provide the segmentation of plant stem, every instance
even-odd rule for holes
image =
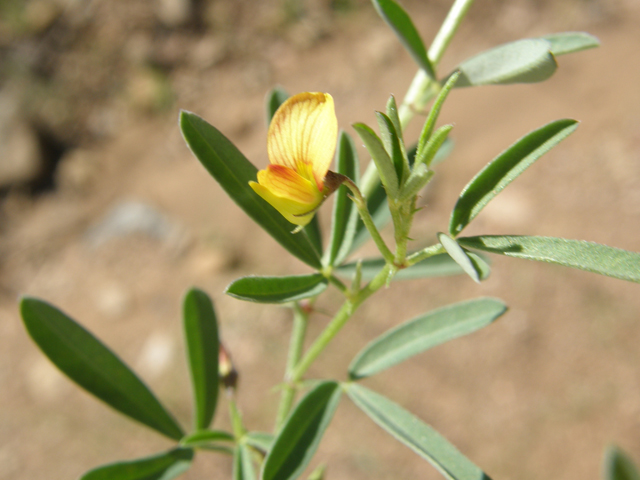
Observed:
[[[276,419],[275,431],[279,430],[289,414],[295,398],[296,389],[294,384],[288,380],[291,378],[293,372],[301,357],[308,323],[308,313],[303,310],[297,302],[293,305],[293,324],[285,374],[285,383],[282,391]]]
[[[289,380],[293,383],[300,381],[310,366],[347,322],[356,309],[371,295],[380,288],[385,285],[389,277],[395,270],[392,264],[387,264],[366,287],[361,290],[352,298],[346,299],[342,306],[331,321],[307,351],[302,359],[295,368]]]
[[[414,253],[408,257],[407,256],[406,262],[407,266],[411,266],[425,259],[438,254],[444,253],[445,251],[444,247],[440,244],[436,244],[428,247],[424,249]]]
[[[356,184],[347,177],[344,177],[343,184],[353,193],[353,199],[362,220],[369,233],[376,244],[380,252],[387,262],[393,262],[394,256],[390,249],[388,248],[374,222],[367,207],[366,201]]]

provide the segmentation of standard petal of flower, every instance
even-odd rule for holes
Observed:
[[[337,120],[335,115],[333,99],[329,94],[304,92],[293,96],[283,103],[275,114],[269,127],[267,143],[269,159],[272,164],[286,166],[298,172],[305,177],[309,169],[304,166],[310,164],[318,189],[322,190],[322,182],[332,161],[337,141]]]
[[[289,221],[296,225],[304,226],[311,220],[317,207],[323,201],[323,195],[312,182],[302,177],[292,170],[286,167],[277,165],[269,165],[267,169],[258,172],[258,183],[250,182],[249,184],[254,191],[275,208]]]

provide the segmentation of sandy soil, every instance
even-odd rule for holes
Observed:
[[[175,124],[179,107],[194,111],[224,132],[258,166],[266,164],[263,94],[275,83],[291,91],[328,91],[334,96],[340,125],[349,131],[352,122],[375,123],[373,111],[382,109],[390,92],[402,97],[416,68],[369,6],[350,13],[329,17],[325,36],[295,43],[295,26],[265,43],[250,29],[244,35],[261,43],[248,56],[232,58],[205,70],[177,69],[169,77],[177,99],[169,111],[153,116],[133,112],[120,119],[113,135],[89,149],[97,170],[89,189],[61,188],[33,199],[7,198],[1,237],[0,364],[0,479],[35,480],[74,478],[97,464],[146,455],[171,446],[167,441],[103,407],[56,372],[28,338],[16,310],[16,295],[27,294],[48,299],[84,324],[138,371],[185,425],[189,424],[191,403],[180,328],[180,297],[191,284],[205,289],[215,300],[223,334],[241,373],[240,405],[249,428],[269,431],[279,396],[269,389],[282,378],[290,318],[286,309],[244,303],[223,295],[229,281],[246,274],[279,274],[308,271],[247,219],[189,153]],[[364,305],[311,372],[314,378],[345,377],[347,363],[366,342],[393,325],[435,307],[481,295],[498,296],[510,306],[510,312],[497,323],[476,334],[441,346],[365,383],[387,394],[437,428],[494,479],[598,479],[603,448],[610,442],[618,443],[640,462],[640,334],[638,285],[533,262],[494,258],[492,277],[478,286],[465,277],[397,283]],[[443,71],[467,56],[501,42],[563,30],[587,30],[601,38],[602,48],[560,58],[560,69],[550,81],[535,85],[456,90],[442,113],[442,122],[455,122],[456,150],[440,168],[432,189],[424,197],[425,208],[417,218],[413,238],[430,243],[444,227],[458,193],[475,172],[517,138],[551,120],[570,116],[583,122],[577,132],[542,159],[483,212],[468,233],[534,234],[586,239],[640,252],[640,64],[635,60],[640,39],[640,12],[632,3],[607,11],[571,8],[560,2],[535,11],[527,1],[485,6],[480,1],[443,60]],[[344,400],[313,464],[328,462],[328,479],[440,478],[428,464],[386,435]],[[137,233],[94,244],[86,233],[123,200],[142,202],[162,213],[175,230],[159,239]],[[201,454],[185,479],[229,478],[232,464],[227,457]],[[425,37],[432,35],[444,14],[441,4],[428,8],[414,1],[410,6]],[[310,335],[319,332],[328,317],[314,315]],[[336,293],[327,294],[320,307],[333,312]],[[215,425],[228,426],[223,401]],[[329,206],[320,213],[326,225]]]

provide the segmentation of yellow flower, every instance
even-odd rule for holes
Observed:
[[[333,99],[329,94],[305,92],[292,96],[280,106],[273,117],[268,131],[267,146],[270,163],[265,170],[260,170],[257,175],[258,182],[248,182],[252,189],[266,201],[279,211],[288,221],[300,227],[307,225],[329,192],[324,182],[335,151],[337,140],[337,120],[335,115]]]

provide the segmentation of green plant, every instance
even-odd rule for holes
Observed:
[[[417,197],[451,149],[451,125],[437,126],[438,116],[449,94],[458,87],[538,82],[548,79],[557,69],[556,56],[598,46],[598,41],[587,33],[571,32],[512,42],[479,54],[460,63],[454,71],[442,77],[437,74],[440,60],[472,2],[456,0],[430,47],[426,49],[408,13],[392,0],[374,0],[374,7],[399,38],[420,68],[400,105],[390,96],[383,113],[377,112],[379,134],[363,123],[352,125],[372,158],[362,178],[353,139],[345,131],[338,133],[331,96],[323,93],[303,93],[290,97],[281,89],[272,90],[266,101],[270,125],[268,144],[271,165],[260,172],[221,132],[193,113],[181,112],[180,129],[191,151],[235,202],[290,253],[309,266],[313,273],[286,277],[250,276],[233,281],[226,292],[237,299],[268,304],[286,304],[291,310],[294,322],[274,433],[252,431],[244,423],[235,401],[237,375],[229,356],[219,342],[215,308],[206,293],[194,288],[185,295],[183,322],[194,396],[193,428],[187,433],[136,375],[92,335],[53,306],[35,298],[23,298],[20,309],[28,332],[48,357],[75,382],[112,407],[177,442],[174,449],[152,457],[100,467],[85,474],[82,479],[170,479],[187,470],[196,451],[208,450],[233,455],[235,478],[273,480],[295,479],[305,471],[343,394],[388,433],[431,463],[446,479],[477,480],[489,477],[434,429],[391,400],[357,382],[396,365],[421,352],[489,325],[506,312],[506,305],[498,299],[480,298],[445,306],[398,325],[364,347],[347,368],[349,381],[306,378],[310,367],[364,302],[396,279],[465,274],[478,283],[488,277],[490,268],[485,252],[553,263],[640,283],[640,254],[584,241],[532,236],[460,236],[488,203],[539,158],[577,129],[577,122],[568,118],[551,122],[517,140],[468,182],[451,213],[449,224],[430,246],[410,252],[409,244]],[[331,285],[343,295],[343,301],[324,330],[304,349],[307,326],[316,299]],[[634,468],[619,451],[612,451],[606,472],[610,479],[638,478]],[[227,392],[232,432],[212,429],[220,386]],[[334,196],[331,232],[325,249],[316,213],[330,194]],[[403,132],[418,112],[424,112],[433,100],[416,145],[405,143]],[[379,258],[345,261],[370,237],[380,252]],[[395,245],[388,245],[379,229],[391,222]],[[328,170],[335,149],[336,171]],[[308,477],[323,478],[323,468]]]

